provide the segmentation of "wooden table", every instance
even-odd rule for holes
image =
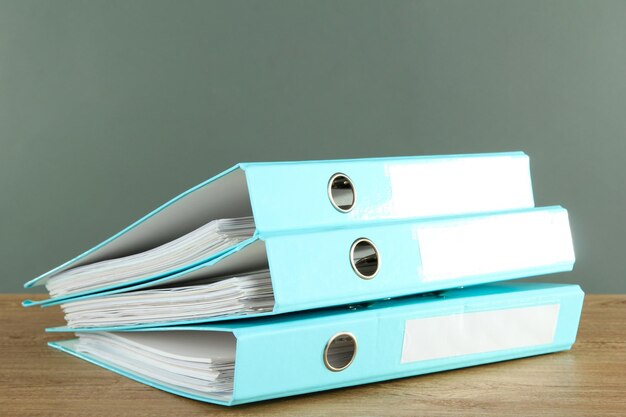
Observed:
[[[42,329],[63,323],[59,308],[22,308],[18,303],[27,296],[19,295],[0,295],[0,416],[110,416],[215,416],[219,415],[292,416],[312,415],[335,416],[490,415],[498,416],[519,415],[578,415],[591,416],[626,415],[626,295],[589,295],[586,299],[577,343],[571,351],[447,372],[318,393],[229,408],[210,405],[182,398],[153,389],[47,347],[45,342],[68,337],[64,334],[45,334]]]

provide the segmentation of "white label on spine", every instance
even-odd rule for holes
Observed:
[[[567,212],[563,210],[538,210],[502,215],[497,215],[471,219],[463,219],[414,227],[414,233],[419,245],[422,267],[422,279],[426,282],[437,281],[528,269],[545,267],[561,263],[574,263],[574,254]]]
[[[534,204],[528,169],[528,158],[519,156],[501,157],[486,156],[488,157],[437,158],[414,163],[390,165],[388,171],[392,195],[392,206],[394,215],[400,217],[423,217],[526,208],[532,208]]]
[[[553,343],[559,312],[559,304],[549,304],[536,306],[479,312],[473,312],[434,317],[411,319],[406,321],[402,352],[401,363],[405,363],[454,357],[520,348],[528,348]]]

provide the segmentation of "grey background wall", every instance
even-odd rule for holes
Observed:
[[[531,156],[536,202],[541,205],[561,204],[569,208],[578,260],[574,273],[551,276],[544,279],[579,283],[590,292],[626,292],[624,240],[626,116],[626,2],[570,0],[330,1],[12,1],[0,0],[0,292],[19,292],[23,282],[66,260],[107,237],[181,191],[239,161],[309,159],[523,150]]]

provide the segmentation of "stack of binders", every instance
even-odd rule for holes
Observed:
[[[41,301],[25,301],[23,305],[61,305],[68,325],[47,331],[76,333],[75,339],[53,342],[50,346],[156,388],[200,401],[231,405],[488,363],[569,349],[575,340],[584,294],[577,285],[494,282],[572,270],[574,254],[567,212],[562,206],[535,208],[527,155],[511,153],[299,162],[240,164],[188,190],[85,253],[27,283],[26,287],[45,284],[51,298]]]

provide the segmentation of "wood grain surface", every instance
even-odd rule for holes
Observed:
[[[0,416],[110,416],[248,416],[410,416],[487,415],[500,416],[523,415],[568,415],[593,416],[626,415],[626,295],[587,295],[578,340],[571,351],[379,383],[228,408],[192,401],[148,387],[47,347],[46,341],[67,338],[68,334],[45,334],[43,328],[63,324],[59,308],[22,308],[19,303],[26,295],[0,295]]]

